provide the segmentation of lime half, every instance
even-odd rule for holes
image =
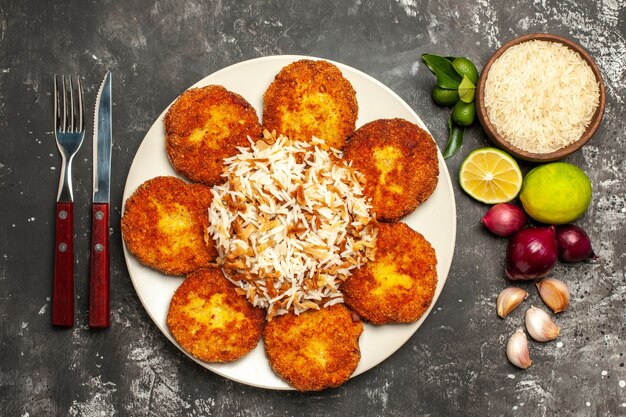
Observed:
[[[496,204],[510,201],[516,197],[521,189],[523,178],[521,171],[516,161],[508,154],[498,149],[490,147],[484,147],[471,152],[462,163],[459,173],[459,180],[461,188],[474,199],[489,204]]]

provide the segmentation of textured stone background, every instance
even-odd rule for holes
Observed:
[[[626,98],[626,8],[621,0],[463,1],[435,0],[357,1],[159,1],[0,1],[0,288],[0,416],[210,415],[214,416],[325,415],[443,416],[447,415],[600,416],[626,415],[626,340],[626,138],[623,112]],[[235,383],[211,373],[187,358],[158,331],[143,309],[133,289],[123,259],[119,225],[122,191],[132,158],[153,120],[180,92],[208,74],[242,60],[274,54],[303,54],[323,57],[351,65],[382,81],[407,101],[422,118],[442,148],[445,144],[447,111],[434,106],[429,97],[434,79],[418,58],[424,52],[468,57],[480,65],[505,41],[530,32],[550,32],[576,40],[592,53],[605,77],[608,97],[604,121],[592,141],[581,151],[566,159],[587,171],[595,188],[591,208],[577,223],[588,230],[602,261],[593,265],[559,265],[553,275],[571,284],[572,307],[557,318],[563,332],[557,343],[531,344],[534,365],[524,373],[508,364],[504,351],[508,336],[521,324],[522,308],[504,322],[495,315],[494,299],[507,284],[502,276],[505,240],[493,238],[478,223],[487,207],[466,197],[455,184],[458,219],[456,252],[447,284],[431,316],[411,339],[388,360],[337,389],[315,394],[267,391]],[[112,328],[96,333],[86,327],[89,211],[88,203],[75,205],[77,324],[72,330],[53,329],[49,323],[55,200],[60,160],[52,133],[51,85],[53,73],[80,73],[85,79],[87,103],[93,102],[98,84],[107,69],[114,71],[114,143],[112,190]],[[75,162],[75,199],[80,202],[91,201],[91,142],[88,137]],[[461,161],[472,149],[489,144],[477,125],[466,133],[464,149],[447,163],[454,179]],[[529,303],[541,303],[532,287]]]

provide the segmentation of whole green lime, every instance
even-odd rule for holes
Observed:
[[[452,66],[458,74],[462,76],[466,76],[473,84],[477,83],[479,77],[477,68],[470,60],[464,57],[458,57],[452,62]]]
[[[592,193],[591,183],[588,177],[580,168],[568,163],[556,162],[539,166],[528,172],[524,178],[519,197],[526,213],[535,220],[547,224],[563,224],[571,222],[581,216],[587,209],[591,201]]]
[[[435,86],[432,92],[432,96],[434,101],[437,105],[444,106],[452,107],[459,99],[459,94],[457,89],[446,89]]]
[[[460,100],[454,105],[452,112],[452,119],[457,125],[465,127],[471,125],[474,121],[476,115],[475,102],[467,103]]]

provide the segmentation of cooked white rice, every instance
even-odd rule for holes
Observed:
[[[209,210],[209,232],[215,241],[219,260],[228,279],[236,285],[240,294],[245,294],[253,305],[267,309],[268,319],[292,311],[298,314],[310,308],[317,309],[344,302],[338,286],[351,274],[351,270],[362,265],[375,254],[376,220],[370,212],[371,208],[363,194],[358,172],[341,160],[341,152],[331,148],[332,154],[318,146],[325,142],[314,138],[313,143],[292,141],[283,136],[277,137],[266,131],[264,138],[247,148],[241,148],[238,155],[225,159],[227,180],[225,184],[213,187],[213,200]]]
[[[485,83],[484,100],[489,119],[499,134],[508,142],[520,149],[531,152],[542,153],[553,152],[578,140],[588,127],[599,103],[599,86],[591,68],[578,53],[560,43],[536,40],[532,40],[510,47],[492,64]]]

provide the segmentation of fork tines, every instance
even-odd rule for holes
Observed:
[[[61,85],[61,92],[59,92],[59,76],[55,74],[54,79],[54,100],[55,130],[64,133],[77,133],[83,131],[85,125],[83,115],[84,111],[82,86],[80,76],[68,76],[60,75]],[[77,100],[75,100],[74,87],[74,78],[76,84]]]

